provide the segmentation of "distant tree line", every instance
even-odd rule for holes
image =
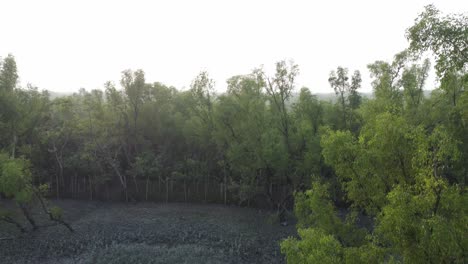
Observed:
[[[2,63],[2,84],[2,106],[1,147],[4,154],[14,159],[24,159],[32,173],[32,182],[36,185],[48,184],[48,196],[55,198],[76,198],[94,200],[204,201],[278,207],[292,197],[293,191],[310,185],[310,175],[324,170],[319,143],[319,127],[326,123],[338,128],[345,126],[337,116],[340,109],[331,103],[321,102],[307,89],[303,88],[296,103],[291,104],[298,68],[294,63],[278,62],[274,76],[269,76],[261,69],[254,70],[251,74],[231,77],[227,82],[227,92],[220,94],[215,92],[213,81],[205,71],[195,78],[186,92],[158,83],[146,83],[144,71],[123,70],[120,82],[121,89],[111,82],[106,83],[103,90],[81,90],[73,95],[50,99],[47,91],[39,92],[37,88],[30,86],[25,89],[17,86],[17,75],[14,57],[10,54]]]

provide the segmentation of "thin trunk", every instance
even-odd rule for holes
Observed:
[[[146,187],[145,200],[148,201],[148,194],[149,180],[149,176],[147,176],[146,183]]]
[[[66,190],[65,189],[65,182],[63,170],[64,170],[63,161],[63,155],[64,149],[66,146],[68,142],[69,137],[67,136],[65,139],[64,143],[60,146],[60,150],[59,151],[60,155],[58,155],[59,166],[60,170],[60,175],[62,183],[62,189]],[[57,156],[57,149],[55,152]],[[55,148],[55,145],[54,146]]]
[[[133,179],[135,187],[136,193],[139,194],[138,184],[137,183],[136,177],[137,176],[133,177]]]
[[[58,176],[56,176],[57,188],[56,193],[57,191],[57,199],[59,199],[59,188],[60,182],[61,180],[62,189],[65,189],[65,182],[63,172],[64,168],[63,167],[63,156],[62,158],[63,149],[67,143],[68,140],[66,140],[64,144],[61,146],[60,150],[60,154],[59,156],[59,151],[56,146],[55,142],[51,143],[53,144],[53,149],[48,151],[55,153],[54,154],[54,156],[56,160],[58,167]]]
[[[109,185],[107,182],[106,185],[104,186],[106,186],[107,200],[109,201],[110,200],[110,196]]]
[[[155,183],[153,182],[155,181],[152,181],[149,189],[150,195],[152,195],[153,201],[157,196],[157,187]]]
[[[223,192],[224,186],[223,188],[223,183],[219,183],[219,194],[222,201],[223,199],[223,194],[224,190]]]
[[[72,176],[74,175],[70,176],[70,179],[68,184],[69,194],[70,198],[74,198],[73,191],[73,182],[74,176]]]
[[[76,187],[77,194],[76,197],[79,197],[80,195],[80,191],[81,191],[80,187],[80,183],[78,178],[76,178],[76,183],[75,181]]]
[[[170,179],[166,178],[166,203],[168,203],[169,199],[169,180]]]
[[[345,103],[344,92],[341,93],[342,100],[342,104],[343,118],[344,128],[348,127],[346,125],[346,111],[345,107],[346,109]]]
[[[59,174],[56,174],[56,195],[57,199],[61,198],[59,196]]]
[[[60,163],[59,170],[61,183],[62,185],[62,189],[64,192],[65,194],[66,192],[65,181],[64,176],[63,169],[64,171],[63,166],[61,161]]]
[[[117,174],[124,192],[125,194],[125,201],[128,202],[127,182],[125,175],[121,174],[119,170],[113,162],[111,162],[113,161],[109,162],[115,173]]]
[[[73,187],[74,181],[74,174],[73,177],[72,175],[69,183],[69,186],[71,198],[74,198],[74,191]]]
[[[125,174],[120,173],[119,169],[115,163],[113,157],[112,159],[111,154],[101,147],[99,143],[95,140],[96,143],[98,147],[103,153],[104,154],[107,161],[117,175],[121,184],[122,187],[125,194],[125,199],[127,203],[128,201],[127,180]],[[114,158],[115,158],[122,147],[121,145],[118,150],[115,153]],[[125,147],[124,149],[124,154],[125,152]]]
[[[13,224],[21,231],[19,232],[25,233],[26,231],[24,227],[19,223],[13,219],[8,216],[4,216],[0,218],[0,220],[2,220],[8,223]]]
[[[83,188],[84,194],[84,198],[86,198],[86,194],[87,190],[86,191],[87,186],[86,179],[84,176],[83,180],[83,184],[84,190]]]
[[[28,221],[31,225],[33,228],[33,230],[37,230],[38,228],[38,227],[35,222],[35,221],[30,214],[30,213],[26,205],[20,203],[19,206],[21,209],[23,213],[23,214]]]
[[[89,182],[90,195],[90,199],[92,202],[93,198],[93,186],[91,176],[90,177]]]
[[[208,185],[207,181],[208,183],[207,179],[205,179],[204,188],[205,186],[204,191],[204,200],[206,203],[207,199],[207,193]]]
[[[13,138],[12,154],[12,158],[14,159],[15,158],[16,150],[17,138],[16,133],[14,133]]]
[[[138,111],[138,105],[135,105],[134,110],[134,148],[135,154],[138,153],[137,146],[137,127]]]
[[[78,175],[75,175],[75,185],[74,183],[75,187],[75,197],[78,197],[79,193],[79,186]]]
[[[434,216],[438,214],[437,213],[438,211],[441,198],[442,188],[441,189],[440,187],[435,190],[436,196],[436,201],[433,208],[433,214]],[[431,231],[432,233],[432,229],[431,227]]]
[[[58,217],[53,215],[52,213],[47,207],[43,199],[37,191],[34,192],[39,201],[44,212],[48,215],[50,220],[53,221],[57,222],[65,226],[70,232],[74,232],[73,228],[61,218],[61,216]]]
[[[184,178],[184,199],[186,203],[187,201],[187,190],[186,181]]]
[[[223,174],[224,174],[223,180],[224,198],[223,196],[224,200],[224,205],[228,204],[227,203],[227,181],[226,166],[224,166],[223,169]]]

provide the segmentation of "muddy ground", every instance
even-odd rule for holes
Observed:
[[[173,204],[144,203],[132,204],[73,201],[69,200],[52,202],[64,209],[65,219],[75,228],[75,233],[70,233],[65,227],[54,225],[41,228],[37,231],[21,234],[11,225],[0,223],[0,263],[181,263],[284,263],[284,257],[280,254],[279,241],[296,233],[293,224],[284,227],[272,221],[271,213],[255,209],[216,205],[190,204]],[[38,218],[39,225],[47,225],[51,223],[43,215]]]

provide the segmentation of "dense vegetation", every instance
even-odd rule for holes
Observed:
[[[468,94],[467,90],[468,18],[463,15],[442,16],[434,6],[428,6],[407,31],[409,47],[389,62],[377,61],[368,65],[372,77],[373,99],[364,98],[358,91],[361,86],[361,74],[357,70],[350,76],[347,68],[339,67],[329,75],[329,82],[337,97],[335,101],[321,101],[307,87],[295,92],[295,81],[300,69],[292,62],[278,61],[274,74],[270,76],[260,68],[246,75],[233,76],[227,82],[227,92],[215,94],[215,85],[206,72],[199,73],[186,92],[160,83],[146,83],[143,70],[121,72],[120,90],[111,81],[105,84],[104,90],[80,91],[70,96],[51,99],[48,93],[31,86],[25,89],[17,86],[18,76],[14,57],[9,55],[0,62],[0,192],[3,197],[14,199],[33,228],[37,228],[30,208],[38,205],[55,221],[73,230],[62,218],[61,208],[48,206],[45,197],[132,201],[204,201],[272,208],[283,222],[293,204],[298,223],[299,238],[289,238],[280,245],[289,263],[365,263],[388,262],[429,263],[462,263],[467,261],[467,197],[465,184],[468,174]],[[433,54],[440,85],[426,98],[423,91],[431,66],[430,60],[420,60],[427,54]],[[2,209],[0,219],[26,231],[9,210]],[[372,219],[370,224],[359,223],[364,218]]]

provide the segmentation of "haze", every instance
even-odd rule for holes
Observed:
[[[333,92],[327,81],[329,72],[340,65],[353,70],[362,70],[364,91],[369,91],[369,75],[365,65],[376,60],[390,60],[393,55],[408,46],[403,33],[427,4],[433,3],[445,14],[468,10],[468,2],[458,1],[417,1],[181,1],[49,1],[2,1],[0,21],[2,32],[0,39],[0,57],[11,53],[16,57],[21,85],[32,84],[40,88],[60,92],[73,92],[82,87],[88,89],[102,88],[105,81],[111,80],[118,83],[121,71],[128,68],[145,70],[148,82],[158,81],[179,88],[188,87],[195,76],[202,70],[207,70],[216,83],[216,90],[221,91],[225,90],[226,79],[234,75],[248,73],[248,70],[264,64],[267,71],[276,60],[293,59],[300,67],[298,86],[307,86],[314,92]],[[432,89],[435,80],[433,74],[425,88]]]

